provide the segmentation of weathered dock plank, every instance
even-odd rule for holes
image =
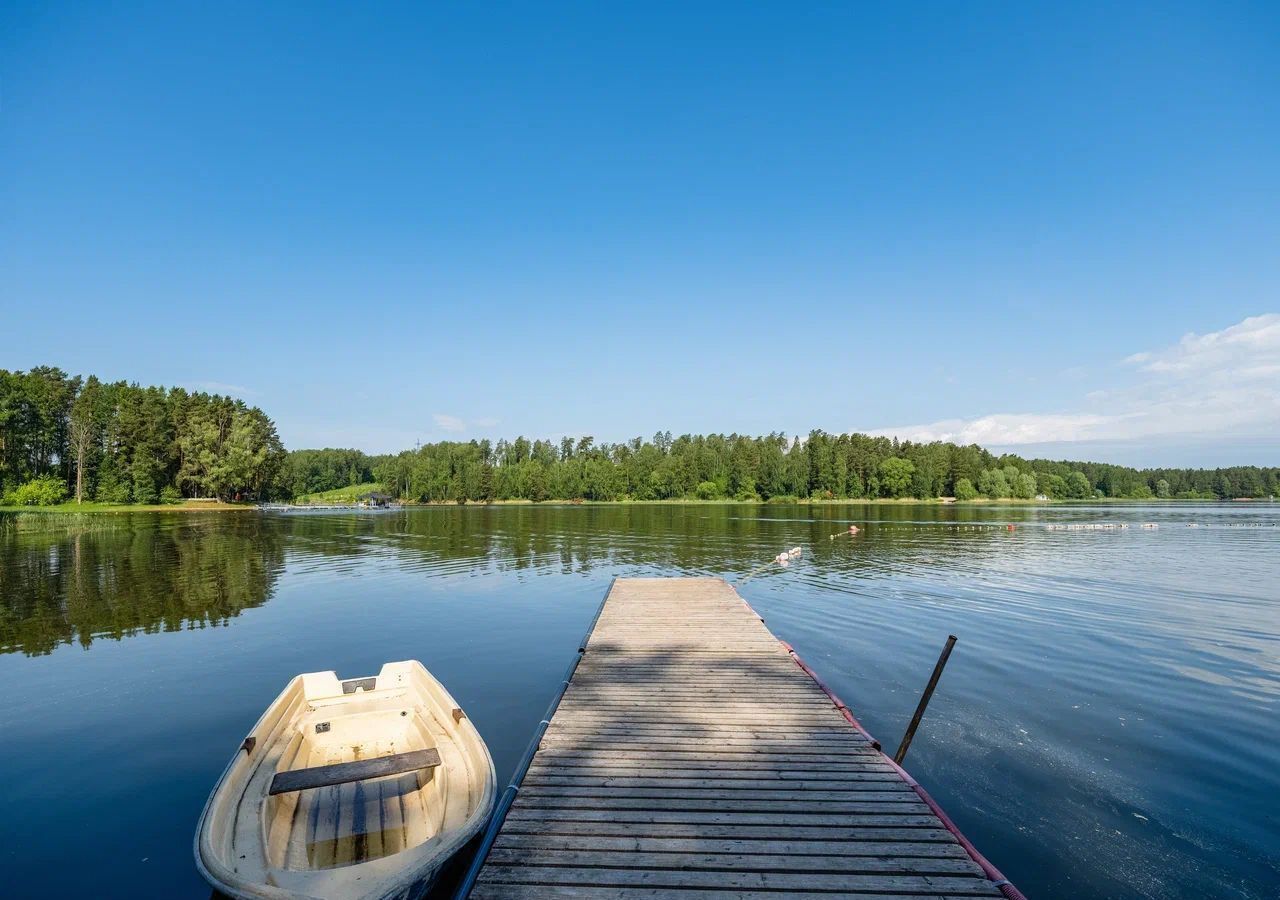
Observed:
[[[856,897],[965,898],[1002,896],[989,875],[915,787],[844,714],[726,582],[713,578],[618,579],[606,599],[577,666],[470,892],[478,900],[534,898],[757,900]]]

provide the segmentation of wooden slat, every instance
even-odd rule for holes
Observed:
[[[723,821],[738,821],[745,816],[773,816],[783,819],[795,815],[795,822],[840,823],[847,817],[862,819],[870,817],[890,823],[930,815],[926,804],[902,796],[834,797],[800,800],[763,797],[740,797],[729,795],[714,797],[685,798],[672,795],[662,798],[650,797],[540,794],[526,796],[521,813],[548,818],[559,816],[571,819],[586,819],[597,815],[603,820],[625,821],[630,820],[702,820],[717,816],[729,816]]]
[[[962,847],[956,842],[898,842],[798,840],[664,837],[585,835],[557,835],[508,833],[501,836],[494,846],[504,848],[567,850],[601,850],[664,853],[700,853],[750,855],[836,856],[926,858],[931,857],[968,858]]]
[[[783,732],[757,731],[742,729],[700,729],[696,727],[664,730],[645,728],[644,724],[655,725],[680,723],[637,723],[632,726],[575,726],[571,723],[564,725],[554,724],[543,736],[547,744],[581,742],[582,746],[603,742],[618,745],[629,742],[640,743],[659,749],[701,751],[721,749],[728,752],[736,752],[746,749],[762,752],[775,744],[788,751],[797,749],[801,746],[816,748],[837,747],[854,753],[869,748],[871,743],[862,735],[851,729],[840,732],[810,730],[807,726]]]
[[[535,760],[538,764],[552,766],[603,766],[637,768],[685,768],[798,769],[865,770],[869,768],[890,768],[883,757],[868,746],[866,752],[856,756],[839,758],[804,759],[785,753],[775,757],[762,753],[746,755],[683,751],[652,752],[642,757],[620,750],[592,750],[545,748]]]
[[[786,726],[775,724],[702,724],[689,721],[669,721],[626,719],[619,721],[567,717],[551,726],[555,732],[570,735],[578,734],[599,735],[631,734],[681,738],[696,736],[763,742],[772,740],[805,741],[826,739],[851,740],[865,742],[866,738],[839,723],[809,720],[797,720]]]
[[[882,842],[929,842],[958,844],[952,834],[935,823],[935,827],[851,826],[836,829],[823,825],[811,826],[789,825],[781,829],[776,822],[768,825],[687,823],[669,822],[654,824],[589,821],[509,819],[503,828],[502,836],[513,834],[549,835],[622,836],[630,838],[656,837],[723,838],[739,840],[844,841],[871,844]]]
[[[790,825],[838,828],[865,826],[912,827],[938,828],[941,823],[931,814],[866,813],[845,811],[813,812],[788,811],[784,809],[768,810],[708,810],[588,809],[576,804],[560,808],[539,808],[527,803],[514,804],[507,818],[547,821],[621,822],[644,824],[704,824],[771,825],[782,835]]]
[[[555,756],[544,750],[544,759],[539,760],[531,772],[547,771],[567,775],[586,774],[585,770],[608,777],[626,775],[647,776],[694,777],[736,776],[740,772],[742,777],[813,778],[828,774],[832,777],[854,777],[861,773],[885,773],[902,780],[895,770],[871,756],[845,758],[841,760],[807,760],[787,757],[777,760],[751,757],[728,760],[709,758],[674,760],[667,757],[636,759],[615,756],[611,758],[566,754]]]
[[[486,865],[480,876],[480,883],[504,883],[550,885],[587,885],[612,887],[681,888],[749,888],[782,891],[807,890],[860,890],[866,892],[917,894],[943,893],[964,896],[1000,896],[988,880],[973,876],[941,876],[906,874],[857,874],[797,873],[766,871],[713,871],[624,868],[620,859],[613,867],[587,867],[535,866],[527,863],[516,866],[494,864]]]
[[[651,852],[632,848],[583,850],[543,846],[532,848],[495,847],[488,860],[494,865],[521,866],[546,865],[580,867],[625,865],[630,868],[657,869],[749,871],[844,873],[853,874],[898,873],[981,876],[981,870],[968,857],[846,856],[740,853]]]
[[[270,795],[337,785],[391,775],[397,775],[441,765],[441,759],[436,749],[425,749],[369,759],[281,772],[273,777],[269,791]]]
[[[910,894],[844,890],[815,892],[807,891],[787,891],[784,895],[772,890],[708,889],[651,888],[639,887],[603,887],[590,885],[498,884],[480,884],[469,895],[476,900],[920,900],[922,895],[938,900],[960,900],[960,896],[932,891],[925,894],[914,893]]]
[[[720,784],[713,787],[694,787],[686,785],[625,786],[612,782],[603,785],[553,784],[530,782],[523,790],[527,796],[638,798],[663,798],[678,797],[693,800],[720,798],[738,800],[766,800],[773,802],[819,800],[878,802],[920,802],[918,795],[908,788],[898,791],[893,783],[873,782],[853,789],[831,782],[817,784],[802,782],[784,784],[768,783],[761,789],[759,781],[746,786],[731,786]]]
[[[590,787],[614,789],[643,788],[662,788],[684,792],[691,790],[716,791],[731,791],[741,788],[760,790],[809,790],[832,789],[882,791],[886,790],[914,793],[895,773],[879,773],[854,777],[822,777],[822,773],[809,773],[809,779],[785,779],[772,772],[758,778],[740,777],[741,773],[711,772],[698,777],[686,776],[641,777],[620,775],[601,775],[564,774],[562,770],[552,770],[557,774],[545,774],[546,770],[527,774],[524,784],[532,787],[558,785],[573,787]]]
[[[719,579],[623,579],[616,581],[586,644],[586,651],[552,719],[471,895],[476,898],[611,900],[806,900],[820,897],[933,898],[991,897],[1000,895],[952,834],[883,754],[835,708],[835,704],[793,660],[732,588]]]
[[[883,757],[868,744],[865,748],[856,747],[848,754],[838,757],[828,756],[820,753],[813,756],[794,753],[785,748],[777,752],[760,750],[741,752],[731,752],[727,750],[697,750],[670,749],[650,746],[642,757],[632,749],[622,749],[611,746],[590,748],[549,745],[538,752],[545,755],[544,762],[591,764],[622,761],[633,761],[638,765],[647,763],[667,767],[687,763],[721,762],[748,767],[758,764],[769,766],[788,763],[813,766],[883,764]]]

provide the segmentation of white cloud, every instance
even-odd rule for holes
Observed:
[[[250,387],[213,380],[201,380],[197,381],[187,382],[185,386],[193,390],[209,393],[241,397],[246,396],[255,396],[258,392]]]
[[[1280,314],[1272,313],[1248,318],[1223,330],[1202,335],[1188,334],[1172,347],[1135,353],[1123,360],[1136,378],[1132,384],[1086,395],[1079,409],[1058,413],[1003,413],[877,430],[870,433],[920,441],[938,440],[1008,446],[1061,442],[1129,440],[1176,435],[1218,438],[1276,434],[1280,429]]]
[[[1266,314],[1248,318],[1224,330],[1203,335],[1186,334],[1177,345],[1162,351],[1138,353],[1125,360],[1147,372],[1189,375],[1195,373],[1242,375],[1260,364],[1273,377],[1280,359],[1280,314]]]
[[[437,427],[444,431],[456,433],[465,431],[467,426],[466,422],[462,419],[451,415],[438,413],[433,415],[433,418]]]
[[[995,414],[972,419],[955,419],[926,424],[873,430],[871,434],[891,436],[922,442],[947,441],[963,444],[1016,444],[1081,439],[1087,435],[1089,429],[1101,425],[1104,417],[1088,415]]]
[[[482,429],[495,427],[498,423],[498,419],[490,417],[481,417],[469,420],[448,414],[438,413],[433,415],[433,419],[438,429],[451,433],[459,433],[478,428]]]

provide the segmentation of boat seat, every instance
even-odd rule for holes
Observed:
[[[441,766],[441,758],[436,748],[412,751],[381,757],[280,772],[274,776],[269,791],[271,795],[353,782],[377,777],[401,774]]]

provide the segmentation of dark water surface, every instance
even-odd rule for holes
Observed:
[[[86,530],[42,532],[11,520],[0,526],[0,893],[5,896],[208,897],[191,859],[192,831],[212,783],[262,710],[296,672],[333,669],[344,677],[376,673],[383,661],[420,658],[465,706],[490,745],[502,784],[516,763],[613,576],[711,574],[736,579],[785,548],[802,546],[806,555],[786,572],[773,568],[739,586],[742,593],[851,706],[870,731],[894,748],[948,632],[960,639],[907,765],[973,841],[1031,897],[1276,897],[1280,876],[1280,724],[1280,509],[1271,504],[1054,507],[849,506],[674,506],[438,508],[378,514],[146,514],[93,518]],[[1127,530],[1064,530],[1051,525],[1129,523]],[[850,522],[865,526],[861,537],[828,539]]]

